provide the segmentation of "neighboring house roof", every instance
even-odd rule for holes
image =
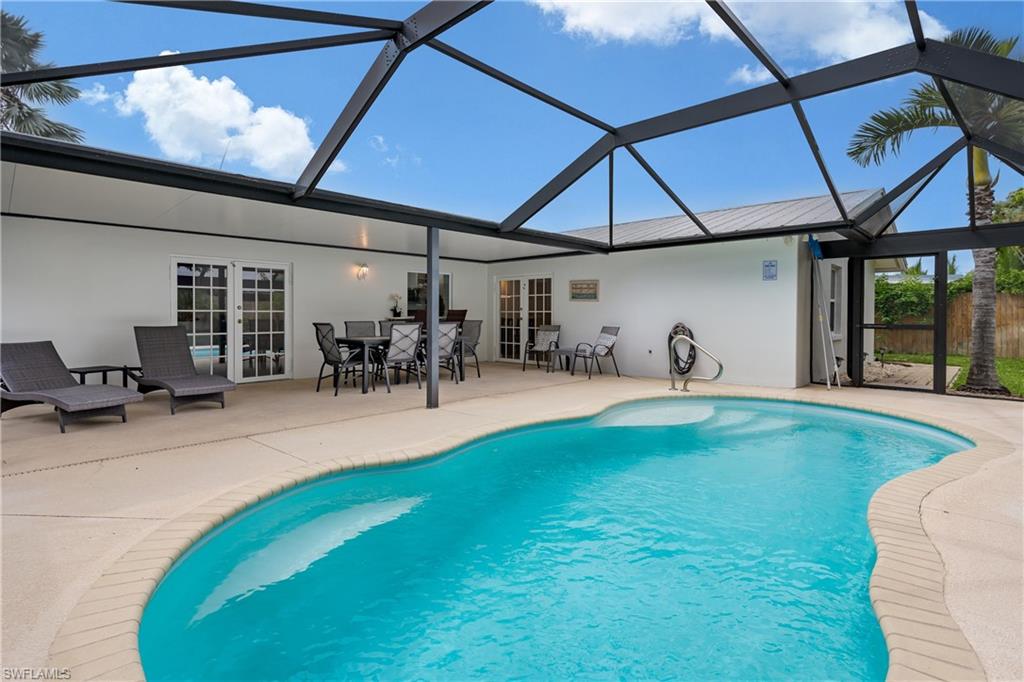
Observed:
[[[811,197],[705,211],[696,215],[712,234],[725,234],[769,228],[815,224],[841,219],[831,195]],[[685,214],[614,224],[614,240],[617,245],[704,235],[699,228]],[[841,197],[850,214],[856,213],[857,207],[881,195],[883,190],[875,189],[842,193]],[[599,241],[607,241],[607,225],[566,231],[568,235]]]

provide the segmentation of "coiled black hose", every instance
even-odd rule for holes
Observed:
[[[681,357],[678,350],[673,350],[672,344],[675,336],[682,334],[694,340],[696,340],[691,330],[684,324],[680,322],[674,325],[668,336],[668,346],[671,359],[675,372],[680,375],[686,374],[692,370],[696,359],[696,350],[694,346],[690,344],[685,358]]]

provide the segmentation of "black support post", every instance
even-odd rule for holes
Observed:
[[[864,344],[863,340],[865,271],[864,259],[852,258],[848,262],[848,279],[847,332],[847,370],[853,386],[863,386],[863,356]]]
[[[426,405],[428,409],[438,408],[439,404],[439,299],[440,295],[439,238],[440,230],[435,227],[429,227],[427,231],[427,394]]]
[[[933,318],[934,324],[933,335],[933,391],[943,395],[946,391],[947,343],[947,271],[948,254],[945,250],[936,254],[934,260],[934,305]]]

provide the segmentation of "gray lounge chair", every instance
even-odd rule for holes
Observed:
[[[73,377],[50,341],[33,342],[0,344],[0,377],[2,384],[0,391],[0,413],[27,404],[50,404],[56,409],[61,433],[65,433],[65,424],[85,418],[97,416],[120,416],[123,423],[127,421],[125,404],[142,401],[140,393],[119,386],[79,384]]]
[[[236,384],[222,376],[199,374],[195,368],[184,326],[137,326],[135,333],[142,373],[131,373],[132,378],[137,382],[139,393],[146,393],[158,390],[167,390],[170,395],[170,409],[172,416],[179,405],[196,402],[216,402],[225,407],[224,392],[236,389]]]

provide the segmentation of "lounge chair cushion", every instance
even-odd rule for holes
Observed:
[[[105,408],[141,401],[143,397],[141,393],[118,386],[98,384],[88,385],[76,385],[67,387],[19,392],[3,392],[3,397],[17,401],[35,401],[53,405],[67,412],[75,412]]]
[[[137,379],[138,383],[145,386],[155,386],[167,390],[172,396],[191,396],[218,393],[233,390],[237,387],[235,383],[219,375],[201,375],[196,374],[187,376],[150,378],[144,376]]]

